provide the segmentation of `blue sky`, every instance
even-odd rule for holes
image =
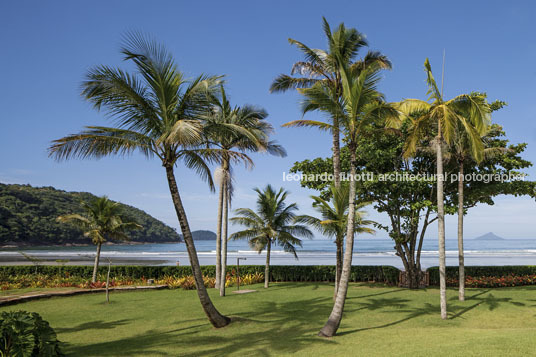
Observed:
[[[0,38],[3,48],[0,55],[0,100],[1,106],[0,155],[0,182],[51,186],[70,191],[88,191],[136,206],[173,226],[177,226],[162,167],[137,155],[125,159],[113,158],[96,161],[73,161],[57,163],[47,157],[46,149],[51,140],[79,131],[84,125],[106,125],[105,119],[80,97],[79,86],[87,69],[98,64],[125,66],[118,51],[122,34],[130,30],[140,30],[162,41],[174,55],[181,70],[192,76],[202,73],[226,75],[231,101],[238,105],[248,103],[263,106],[270,114],[269,119],[277,130],[274,138],[286,147],[289,155],[284,159],[260,155],[255,156],[256,166],[252,171],[236,169],[237,189],[233,207],[253,206],[255,196],[250,189],[270,183],[287,188],[305,213],[311,213],[309,195],[315,193],[301,188],[298,183],[282,183],[282,174],[296,161],[330,154],[330,137],[314,130],[280,128],[281,123],[302,117],[298,110],[299,96],[295,94],[269,95],[268,88],[276,74],[289,72],[292,63],[300,59],[300,53],[288,44],[287,38],[292,37],[313,47],[324,48],[325,43],[321,27],[321,17],[325,16],[333,27],[342,22],[366,34],[372,49],[380,50],[392,60],[394,69],[385,73],[381,88],[390,102],[412,97],[424,99],[426,90],[423,62],[427,56],[439,75],[443,48],[446,52],[445,96],[449,97],[474,90],[487,92],[490,98],[507,101],[509,106],[495,114],[493,120],[504,126],[511,142],[528,142],[525,158],[536,162],[536,45],[535,4],[528,1],[393,2],[315,1],[202,1],[97,1],[85,2],[63,1],[3,1],[0,5]],[[473,208],[466,220],[466,236],[471,237],[493,231],[499,235],[514,238],[534,238],[535,201],[525,198],[500,197],[495,205]],[[217,198],[194,174],[178,167],[177,176],[192,228],[214,230]],[[455,218],[447,219],[447,237],[455,237]],[[371,212],[372,218],[385,223],[388,218]],[[534,181],[536,170],[532,168],[527,171]],[[428,231],[433,236],[435,226]]]

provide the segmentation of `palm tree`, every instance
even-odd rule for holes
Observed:
[[[281,74],[274,80],[270,88],[270,92],[282,92],[295,89],[309,88],[317,84],[321,84],[330,87],[336,95],[340,96],[342,92],[341,71],[338,59],[342,60],[344,64],[350,66],[350,70],[357,71],[372,65],[387,69],[391,69],[391,64],[387,57],[375,51],[369,51],[364,58],[354,61],[360,49],[368,45],[364,35],[360,33],[354,28],[347,29],[342,22],[333,34],[327,21],[323,16],[323,29],[328,41],[328,50],[312,49],[301,42],[289,38],[289,43],[296,46],[304,53],[305,60],[294,63],[291,71],[291,75]],[[324,130],[331,131],[332,136],[333,164],[333,170],[335,186],[340,187],[340,132],[339,117],[332,112],[329,123],[312,120],[295,120],[282,125],[288,127],[314,127]],[[313,108],[304,108],[304,114]],[[296,73],[304,77],[293,77]]]
[[[357,162],[356,151],[359,136],[376,122],[385,121],[388,127],[398,123],[398,113],[392,106],[385,102],[382,94],[377,91],[377,85],[380,79],[379,73],[382,68],[378,65],[371,65],[355,72],[341,56],[337,56],[338,65],[341,71],[342,95],[338,95],[332,88],[318,83],[309,88],[301,90],[305,98],[304,106],[311,107],[338,117],[344,129],[345,138],[350,154],[350,174],[348,216],[348,221],[346,235],[346,243],[342,271],[337,294],[333,308],[328,320],[319,333],[319,336],[330,337],[336,333],[341,321],[348,287],[354,244],[356,203],[355,205],[356,187],[355,179]]]
[[[425,137],[429,128],[434,128],[437,134],[434,140],[436,154],[437,182],[437,207],[440,283],[440,296],[441,318],[447,320],[446,284],[445,267],[445,238],[443,176],[443,144],[452,145],[456,133],[456,129],[460,128],[466,137],[472,156],[478,160],[482,157],[483,144],[479,134],[486,131],[490,118],[490,109],[483,96],[479,94],[462,94],[448,101],[444,100],[442,90],[440,91],[433,76],[431,66],[427,58],[424,65],[427,76],[428,92],[428,101],[413,99],[404,100],[399,106],[399,110],[407,115],[411,123],[411,132],[406,144],[404,156],[408,158],[415,154],[419,144]]]
[[[312,226],[318,230],[324,235],[335,239],[336,249],[336,272],[334,298],[335,300],[337,293],[342,270],[344,237],[348,223],[349,190],[349,186],[347,182],[343,182],[339,188],[333,185],[330,187],[331,195],[331,203],[318,196],[310,196],[314,200],[313,208],[320,214],[321,218],[306,215],[298,216],[299,220]],[[354,232],[357,234],[363,233],[374,234],[375,230],[365,226],[376,224],[375,222],[364,219],[366,212],[360,210],[369,203],[367,202],[356,204],[356,209],[354,221]]]
[[[295,212],[298,208],[296,202],[288,205],[284,202],[288,195],[288,191],[286,191],[281,188],[276,192],[271,185],[267,185],[265,189],[261,191],[258,187],[253,190],[258,193],[257,204],[257,212],[247,208],[240,208],[234,211],[238,216],[231,218],[231,222],[248,227],[246,230],[240,231],[231,235],[230,239],[247,239],[251,247],[260,253],[266,249],[265,282],[265,288],[269,288],[269,274],[271,246],[276,244],[282,247],[285,251],[293,254],[297,260],[297,256],[295,246],[302,246],[301,241],[297,236],[312,238],[312,233],[305,225],[295,224],[296,216]]]
[[[108,240],[128,240],[128,237],[124,231],[131,229],[141,229],[142,226],[132,221],[126,221],[122,215],[120,204],[110,200],[105,196],[94,199],[89,203],[82,202],[82,206],[87,215],[73,214],[58,216],[57,221],[63,223],[71,223],[79,227],[84,230],[84,236],[90,238],[97,247],[92,278],[92,283],[95,283],[100,259],[101,245]]]
[[[225,296],[225,288],[227,253],[228,208],[230,205],[233,192],[231,158],[227,153],[235,149],[241,152],[248,152],[265,151],[278,156],[286,156],[285,150],[279,145],[272,141],[268,141],[269,136],[273,131],[273,127],[265,120],[268,115],[263,109],[247,105],[242,107],[232,107],[227,97],[224,87],[220,86],[220,98],[215,98],[214,106],[205,119],[208,126],[229,125],[233,125],[236,130],[233,136],[225,132],[215,130],[211,133],[209,140],[213,146],[218,147],[222,153],[219,167],[216,172],[220,188],[218,207],[217,229],[216,268],[216,288],[220,288],[220,296]],[[254,163],[245,153],[241,159],[250,168]]]
[[[459,300],[464,301],[465,297],[464,245],[463,240],[464,210],[464,166],[472,164],[480,164],[483,160],[491,158],[503,153],[507,150],[503,148],[489,146],[491,138],[495,136],[500,128],[493,126],[486,128],[486,132],[482,133],[481,139],[484,145],[483,150],[479,156],[475,157],[471,149],[471,145],[468,137],[460,123],[458,124],[450,151],[446,156],[450,156],[458,168],[458,225],[457,229],[459,265]],[[502,102],[493,102],[490,108],[494,106],[499,108],[505,104]],[[465,113],[465,115],[470,115],[470,113]]]
[[[158,157],[165,171],[171,196],[187,249],[201,306],[214,327],[224,327],[231,321],[215,308],[207,293],[187,217],[179,192],[174,172],[175,166],[182,162],[186,168],[193,169],[214,190],[209,163],[221,160],[221,151],[215,148],[207,148],[207,137],[214,131],[233,133],[234,125],[207,125],[199,118],[207,113],[220,84],[220,78],[201,75],[191,80],[186,79],[183,73],[178,70],[172,57],[163,46],[139,34],[131,34],[126,37],[122,51],[125,60],[131,60],[137,69],[138,74],[131,74],[120,69],[106,66],[98,66],[88,72],[86,81],[82,85],[84,97],[98,109],[104,109],[115,122],[113,127],[90,126],[81,132],[54,141],[49,150],[50,155],[59,160],[74,158],[99,158],[111,155],[126,155],[138,151],[148,158]],[[227,152],[232,161],[242,159],[243,153]]]

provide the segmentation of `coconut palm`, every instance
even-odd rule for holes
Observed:
[[[490,142],[490,138],[494,138],[501,127],[493,126],[488,127],[485,133],[481,133],[481,139],[484,145],[481,157],[475,157],[472,152],[469,138],[460,123],[458,123],[457,129],[450,149],[446,156],[455,162],[458,168],[458,225],[457,230],[458,246],[459,266],[458,270],[459,274],[459,301],[465,301],[465,280],[463,235],[464,217],[464,167],[468,165],[477,165],[484,160],[492,158],[505,152],[506,148],[494,147],[489,146]],[[494,106],[498,109],[505,104],[502,102],[494,102],[490,107]],[[468,112],[463,115],[470,115]]]
[[[447,319],[445,260],[445,238],[443,176],[443,145],[452,145],[458,129],[466,135],[467,144],[473,157],[477,160],[482,160],[483,146],[480,133],[485,132],[490,120],[490,108],[483,95],[475,93],[460,95],[450,100],[444,100],[442,90],[440,91],[433,76],[431,66],[427,58],[424,65],[427,76],[428,92],[428,102],[416,99],[407,99],[400,103],[399,110],[407,115],[411,123],[411,133],[406,144],[404,156],[408,158],[415,154],[420,143],[426,136],[431,127],[437,132],[433,143],[435,147],[436,155],[437,181],[437,204],[439,259],[440,283],[440,297],[441,319]]]
[[[214,105],[205,118],[206,126],[233,125],[237,130],[231,135],[224,131],[214,130],[208,138],[211,144],[221,150],[221,156],[220,165],[216,172],[216,177],[219,182],[219,195],[217,224],[216,273],[216,286],[220,291],[221,296],[225,296],[225,283],[220,284],[220,281],[225,282],[226,274],[227,250],[228,210],[230,205],[233,192],[231,158],[227,153],[236,150],[243,152],[254,152],[261,151],[280,156],[286,156],[285,150],[279,145],[269,140],[269,136],[273,131],[273,127],[265,120],[268,115],[263,109],[247,105],[242,107],[232,107],[229,101],[223,86],[220,86],[220,98],[216,98]],[[254,162],[245,154],[240,158],[250,168]]]
[[[99,158],[111,155],[127,155],[139,150],[147,158],[159,158],[165,171],[172,200],[186,245],[199,299],[208,318],[214,327],[224,327],[231,320],[219,313],[207,294],[190,228],[175,177],[174,168],[181,163],[187,168],[193,170],[214,189],[209,163],[221,161],[221,151],[215,148],[208,148],[206,138],[215,131],[227,132],[233,136],[233,124],[207,125],[199,118],[207,112],[220,85],[219,77],[199,76],[191,80],[186,79],[183,73],[179,71],[172,57],[163,46],[139,34],[131,34],[126,37],[122,51],[125,60],[132,61],[139,73],[128,73],[118,68],[98,66],[89,71],[82,86],[84,98],[94,104],[95,108],[105,110],[116,125],[111,127],[90,126],[81,132],[54,141],[49,154],[58,160],[74,158]],[[244,158],[242,153],[227,152],[232,161]]]
[[[100,259],[101,245],[108,240],[129,240],[126,231],[130,229],[141,229],[142,226],[132,221],[128,221],[123,217],[121,207],[119,203],[110,200],[105,196],[94,199],[94,200],[88,203],[84,202],[81,204],[86,213],[85,215],[75,214],[62,215],[57,218],[57,222],[74,224],[84,230],[84,236],[90,238],[97,247],[92,278],[92,282],[95,283]]]
[[[266,249],[265,282],[265,288],[269,288],[270,272],[270,257],[272,245],[278,245],[282,247],[284,251],[292,253],[297,260],[296,246],[302,247],[301,239],[297,237],[312,238],[312,233],[305,225],[295,224],[296,216],[295,212],[298,208],[296,203],[287,205],[285,201],[289,193],[281,188],[276,192],[271,185],[267,185],[263,191],[258,188],[254,189],[258,196],[257,201],[257,212],[247,208],[240,208],[235,211],[236,217],[231,218],[231,222],[242,225],[248,228],[242,231],[237,232],[231,235],[230,239],[247,239],[251,247],[260,253]]]
[[[353,179],[356,174],[356,151],[358,139],[371,125],[380,121],[385,122],[388,127],[398,123],[398,112],[390,104],[386,103],[382,94],[378,92],[377,85],[380,79],[379,75],[381,67],[373,64],[358,71],[353,71],[342,57],[337,56],[338,65],[341,71],[342,94],[340,96],[330,87],[317,83],[310,88],[301,90],[305,98],[304,106],[310,107],[320,111],[328,113],[340,119],[340,123],[344,129],[345,138],[350,154],[350,174]],[[337,294],[332,311],[327,322],[319,333],[320,336],[329,337],[335,334],[340,324],[346,298],[352,260],[355,230],[355,216],[356,206],[355,202],[356,188],[355,180],[351,179],[349,187],[348,223],[346,233],[346,241],[342,271]]]
[[[327,21],[323,16],[323,29],[328,42],[328,50],[312,49],[301,42],[290,38],[289,43],[296,46],[303,52],[305,60],[297,62],[292,66],[291,75],[281,74],[273,82],[270,88],[270,92],[282,92],[295,89],[309,88],[316,84],[320,84],[330,87],[336,95],[342,95],[342,86],[339,59],[353,71],[358,71],[370,65],[378,66],[382,68],[391,69],[391,64],[387,57],[375,51],[369,51],[361,60],[354,60],[362,47],[368,46],[365,36],[353,28],[346,28],[343,22],[333,33]],[[333,170],[335,186],[340,186],[340,136],[339,117],[333,112],[330,116],[330,122],[324,122],[304,119],[292,121],[282,125],[289,127],[314,127],[332,132]],[[310,110],[304,107],[304,114]],[[299,74],[303,77],[293,77]]]
[[[310,225],[319,231],[324,235],[333,238],[336,245],[336,270],[334,298],[336,298],[339,283],[342,271],[344,237],[348,223],[349,190],[349,186],[347,182],[343,182],[339,188],[333,185],[330,187],[331,195],[331,202],[328,201],[318,196],[310,196],[313,200],[313,208],[319,213],[321,218],[306,215],[298,216],[299,221]],[[374,234],[375,230],[366,226],[375,224],[375,222],[363,219],[367,212],[360,210],[369,203],[364,202],[356,204],[354,222],[354,233],[359,234],[363,233]]]

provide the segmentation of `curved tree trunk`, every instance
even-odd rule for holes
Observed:
[[[332,148],[333,152],[332,157],[333,165],[334,183],[335,187],[340,188],[340,173],[341,169],[340,165],[340,135],[338,118],[334,117],[333,122],[332,134],[333,138]]]
[[[438,221],[438,239],[439,261],[440,289],[440,299],[441,319],[447,319],[446,281],[446,268],[445,245],[445,232],[444,209],[443,175],[443,161],[441,141],[442,140],[441,129],[441,123],[438,123],[438,135],[436,139],[437,153],[436,161],[437,171],[437,205],[438,209],[437,213]]]
[[[224,193],[224,180],[222,179],[220,183],[219,199],[218,204],[217,228],[216,251],[216,261],[215,284],[215,289],[219,289],[220,284],[219,284],[221,276],[221,245],[222,239],[221,241],[222,227],[222,216]]]
[[[336,298],[339,285],[342,272],[343,250],[342,243],[343,245],[343,237],[337,237],[336,240],[336,262],[335,283],[334,295],[333,299],[335,300]]]
[[[187,249],[191,267],[196,286],[196,290],[203,309],[212,325],[217,328],[226,326],[230,323],[230,319],[220,313],[214,306],[205,288],[203,278],[194,243],[190,228],[188,223],[187,218],[179,193],[174,174],[172,165],[165,165],[168,183],[173,202]]]
[[[100,259],[101,247],[102,244],[100,243],[97,244],[97,249],[94,263],[94,267],[92,277],[92,283],[95,283],[96,281],[96,280],[98,269]]]
[[[228,189],[227,180],[227,176],[225,176],[224,192],[223,211],[223,232],[221,237],[222,241],[222,249],[221,266],[220,289],[220,296],[225,296],[227,258],[228,220],[229,193]]]
[[[464,260],[463,232],[464,207],[463,209],[464,199],[464,171],[463,160],[459,164],[458,191],[458,236],[459,274],[459,300],[464,302],[465,298],[465,283]]]
[[[269,274],[270,274],[269,270],[270,266],[270,262],[271,244],[271,239],[269,239],[267,244],[267,248],[265,270],[265,283],[264,288],[268,288],[269,286],[269,282],[270,278]]]
[[[342,318],[351,270],[354,241],[354,233],[355,229],[354,225],[355,213],[355,206],[356,184],[354,178],[356,171],[356,160],[355,145],[349,145],[350,153],[351,153],[350,186],[348,218],[348,222],[346,238],[346,245],[344,254],[344,258],[341,276],[337,294],[333,308],[328,320],[324,326],[320,331],[318,335],[322,337],[330,337],[334,336],[339,327]]]

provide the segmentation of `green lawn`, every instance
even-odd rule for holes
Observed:
[[[212,299],[221,311],[233,317],[234,321],[230,326],[217,330],[209,325],[200,307],[195,291],[169,290],[112,293],[110,305],[104,304],[104,293],[35,301],[3,308],[39,312],[56,329],[68,355],[83,356],[126,356],[229,355],[284,355],[288,354],[330,356],[353,355],[462,356],[513,356],[534,355],[536,348],[536,287],[525,287],[502,289],[468,289],[466,302],[457,302],[456,290],[448,290],[450,320],[442,321],[439,316],[439,298],[437,289],[414,291],[398,288],[352,284],[349,289],[344,318],[337,337],[326,339],[315,337],[331,311],[332,286],[327,284],[299,283],[278,283],[266,290],[260,285],[253,286],[258,292],[241,295],[230,294],[223,299],[211,288]]]

